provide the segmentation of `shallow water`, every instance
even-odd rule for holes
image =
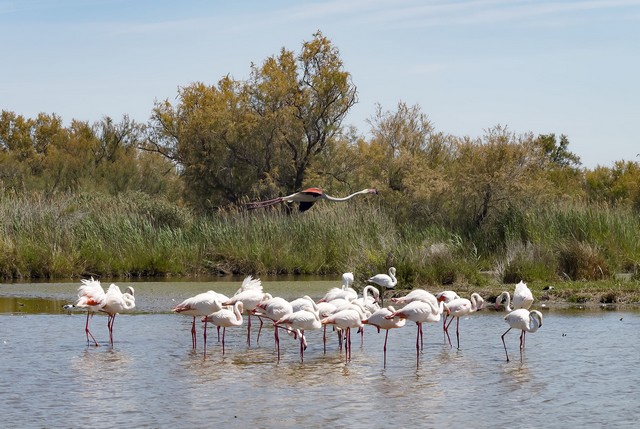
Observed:
[[[0,376],[0,415],[14,427],[195,427],[231,425],[241,427],[410,427],[572,427],[583,424],[592,427],[636,427],[639,422],[640,380],[640,313],[625,311],[545,311],[542,329],[527,336],[526,348],[520,361],[518,333],[512,330],[506,337],[511,362],[507,362],[500,337],[508,327],[499,313],[484,311],[460,321],[461,349],[452,348],[445,342],[440,324],[425,325],[425,348],[416,361],[415,341],[416,327],[413,323],[389,333],[387,368],[383,370],[382,353],[384,335],[367,326],[363,346],[354,334],[352,361],[347,364],[338,349],[335,334],[330,334],[325,355],[320,331],[307,333],[309,346],[301,363],[296,340],[281,334],[282,360],[276,363],[272,328],[264,328],[259,344],[255,344],[257,322],[253,324],[252,346],[246,346],[246,326],[228,329],[224,357],[214,329],[210,329],[207,355],[202,354],[202,326],[198,326],[198,349],[191,350],[191,318],[169,313],[171,306],[186,297],[210,289],[232,294],[239,282],[140,282],[131,284],[136,288],[137,312],[116,317],[113,348],[109,346],[105,315],[94,316],[91,329],[101,345],[87,347],[84,332],[85,314],[62,312],[61,305],[74,300],[77,284],[0,285],[0,353],[3,369]],[[290,299],[306,293],[317,299],[332,284],[328,282],[264,282],[265,290]]]

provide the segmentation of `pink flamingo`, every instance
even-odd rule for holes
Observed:
[[[184,315],[193,316],[193,320],[191,332],[192,336],[192,344],[194,350],[196,347],[196,328],[195,330],[196,317],[207,316],[222,309],[222,305],[220,301],[220,295],[211,290],[186,299],[181,303],[172,309],[172,311]],[[207,329],[207,325],[205,322],[204,329],[204,353],[206,356],[206,347],[207,337],[206,333]]]
[[[99,281],[94,280],[92,276],[90,280],[84,279],[81,280],[82,284],[78,289],[78,298],[74,305],[65,305],[63,309],[70,310],[77,308],[86,309],[87,311],[87,317],[85,327],[85,332],[87,340],[87,345],[89,345],[89,336],[94,341],[94,345],[98,347],[98,344],[91,332],[89,328],[89,322],[93,315],[97,311],[101,311],[106,303],[106,295]]]
[[[320,329],[322,325],[317,311],[311,311],[304,309],[302,310],[296,311],[282,318],[275,323],[276,327],[283,325],[291,330],[300,330],[300,353],[301,361],[304,362],[304,350],[306,347],[306,340],[304,336],[305,330],[311,330]]]
[[[495,304],[495,308],[498,309],[500,305],[504,303],[505,310],[510,313],[514,309],[529,309],[534,302],[534,298],[532,292],[524,282],[520,281],[515,287],[513,298],[513,309],[511,307],[511,297],[508,291],[502,292],[496,299]]]
[[[131,311],[135,306],[134,287],[128,287],[123,294],[118,286],[112,283],[107,290],[105,303],[100,311],[104,312],[108,314],[108,320],[107,324],[110,336],[110,343],[113,348],[113,327],[116,315],[119,313]]]
[[[449,303],[445,305],[448,310],[448,314],[451,318],[445,329],[446,335],[449,341],[450,346],[452,346],[448,330],[449,326],[453,320],[454,316],[456,319],[456,325],[457,347],[459,350],[459,321],[461,316],[468,315],[483,308],[484,299],[478,294],[474,292],[471,296],[471,300],[463,298],[452,299]],[[440,301],[444,303],[445,297],[441,296]]]
[[[335,326],[345,333],[345,361],[348,362],[351,358],[351,338],[350,336],[351,328],[362,328],[363,324],[362,321],[364,318],[364,309],[359,304],[354,304],[350,307],[332,314],[321,320],[322,325],[326,325],[330,324]]]
[[[273,298],[263,301],[256,306],[254,310],[254,314],[260,315],[269,319],[275,322],[288,315],[294,312],[292,306],[286,299],[279,297],[273,297]],[[278,362],[280,361],[280,356],[279,331],[278,327],[274,327],[274,338],[277,350]]]
[[[299,203],[299,211],[303,212],[311,208],[316,201],[325,200],[337,202],[344,202],[358,195],[365,194],[379,194],[376,189],[370,188],[359,191],[345,197],[333,197],[327,194],[320,188],[313,187],[290,195],[269,200],[256,202],[247,203],[247,209],[251,210],[254,209],[267,207],[281,203],[288,203],[295,202]]]
[[[222,303],[225,306],[233,306],[236,302],[241,301],[243,304],[244,313],[247,314],[247,345],[250,345],[251,314],[257,305],[264,300],[272,298],[270,294],[263,292],[263,288],[260,279],[254,279],[250,276],[247,276],[244,280],[242,285],[232,297]],[[259,317],[261,329],[263,323],[262,319]]]
[[[501,337],[505,351],[507,362],[509,361],[506,345],[504,339],[505,335],[513,328],[521,330],[520,341],[520,350],[521,362],[522,360],[522,350],[524,349],[526,332],[535,333],[542,325],[542,315],[539,311],[535,310],[530,311],[526,309],[517,309],[506,315],[503,319],[509,324],[509,328]]]
[[[391,329],[399,328],[405,326],[406,320],[397,316],[387,319],[387,316],[392,315],[395,311],[394,307],[388,305],[388,307],[377,310],[361,323],[377,327],[378,334],[382,328],[386,331],[383,349],[384,356],[383,367],[386,368],[386,361],[387,341],[390,328]]]
[[[227,327],[240,326],[243,322],[242,312],[243,310],[243,304],[241,301],[237,301],[234,305],[232,309],[224,308],[207,316],[207,320],[218,327],[223,327],[222,338],[222,354],[225,355],[225,336]]]
[[[439,322],[444,308],[444,304],[441,300],[437,305],[432,302],[414,301],[411,302],[401,309],[392,313],[385,318],[388,319],[392,319],[396,317],[403,319],[407,319],[415,322],[417,326],[416,349],[417,361],[417,365],[419,365],[419,355],[423,348],[423,334],[422,323],[427,322]]]

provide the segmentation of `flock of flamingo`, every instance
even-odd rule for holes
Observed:
[[[300,360],[304,363],[304,352],[307,347],[305,331],[323,329],[324,353],[327,346],[327,326],[332,327],[337,332],[340,350],[344,349],[346,363],[351,360],[351,330],[355,328],[362,337],[365,325],[373,326],[379,331],[386,330],[383,351],[385,368],[388,330],[404,327],[408,319],[417,325],[416,344],[417,364],[423,347],[423,323],[435,323],[441,320],[444,333],[451,347],[452,343],[449,334],[449,327],[455,318],[457,347],[460,348],[459,326],[461,318],[484,308],[484,299],[475,292],[468,299],[462,298],[452,291],[444,291],[434,295],[423,289],[414,289],[404,297],[391,298],[392,304],[397,305],[398,309],[391,305],[383,306],[379,290],[393,289],[397,283],[395,268],[391,267],[388,274],[378,274],[368,279],[361,296],[351,287],[354,281],[353,273],[342,274],[342,287],[331,288],[318,302],[307,296],[290,301],[264,292],[261,280],[247,276],[233,296],[229,297],[211,290],[186,299],[171,310],[176,313],[192,317],[191,336],[194,351],[197,344],[196,326],[197,318],[204,324],[203,340],[205,357],[207,348],[207,325],[210,323],[217,327],[219,341],[222,327],[221,346],[224,355],[226,328],[244,324],[243,315],[247,320],[247,346],[251,344],[251,316],[257,317],[260,323],[257,338],[258,342],[265,319],[271,321],[274,328],[274,337],[278,363],[280,359],[280,347],[279,334],[281,330],[300,341]],[[99,281],[92,279],[82,281],[75,304],[64,306],[67,310],[78,309],[87,310],[85,332],[88,346],[92,339],[95,346],[99,346],[89,329],[90,320],[95,312],[107,313],[110,343],[113,347],[113,325],[117,314],[132,311],[135,307],[134,289],[129,286],[124,293],[113,283],[105,293]],[[542,314],[535,310],[529,311],[534,299],[530,289],[522,281],[516,285],[513,295],[503,291],[496,300],[495,307],[503,306],[508,313],[504,318],[509,327],[501,336],[507,361],[510,361],[504,336],[512,329],[521,330],[520,339],[521,361],[527,332],[536,332],[542,325]]]

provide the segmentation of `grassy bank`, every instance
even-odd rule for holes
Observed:
[[[76,278],[83,275],[97,275],[109,277],[186,276],[220,274],[335,274],[347,271],[355,272],[360,281],[393,265],[397,268],[400,288],[430,285],[435,289],[444,286],[492,288],[524,279],[529,282],[613,281],[617,273],[626,272],[631,278],[630,284],[638,284],[640,261],[640,219],[627,212],[595,207],[545,208],[513,215],[499,224],[499,229],[471,234],[447,229],[438,225],[422,228],[396,224],[380,207],[363,203],[319,204],[308,212],[288,214],[271,211],[226,211],[203,217],[163,200],[149,198],[143,194],[129,193],[114,197],[99,195],[64,195],[48,198],[38,195],[22,196],[0,195],[0,275],[4,278]]]

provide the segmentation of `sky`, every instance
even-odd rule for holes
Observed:
[[[549,1],[545,0],[336,0],[326,1],[284,0],[221,1],[207,0],[0,0],[0,108],[34,119],[40,112],[59,115],[67,124],[73,119],[93,122],[108,116],[118,121],[124,115],[146,124],[156,101],[177,102],[178,88],[200,81],[213,86],[227,74],[237,80],[248,80],[251,63],[260,65],[283,48],[298,53],[319,29],[339,50],[344,65],[358,91],[358,101],[344,121],[366,137],[378,103],[384,111],[395,111],[399,102],[419,106],[438,132],[478,138],[498,124],[517,134],[565,134],[569,140],[569,150],[579,156],[584,167],[612,166],[615,161],[640,161],[640,9],[640,0]]]

